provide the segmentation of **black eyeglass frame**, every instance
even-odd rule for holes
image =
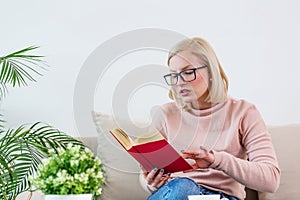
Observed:
[[[173,73],[167,74],[163,76],[165,80],[166,83],[171,86],[176,85],[178,82],[178,77],[180,76],[181,79],[185,82],[190,82],[195,80],[196,78],[196,70],[201,69],[208,67],[209,66],[205,65],[203,66],[202,66],[190,69],[186,69],[182,71],[177,73]],[[184,78],[181,74],[189,70],[193,70],[194,78],[195,79],[189,80],[188,81],[184,79]],[[167,77],[173,76],[176,75],[176,82],[174,83],[169,83],[167,79]]]

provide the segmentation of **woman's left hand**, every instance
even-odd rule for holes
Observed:
[[[191,159],[195,160],[195,165],[194,163],[192,167],[195,169],[198,168],[207,168],[213,163],[215,159],[214,154],[210,151],[209,151],[203,147],[199,147],[201,148],[198,150],[191,150],[183,151],[182,153],[182,157],[186,159]]]

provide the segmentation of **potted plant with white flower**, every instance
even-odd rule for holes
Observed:
[[[28,177],[35,173],[42,159],[48,156],[48,148],[51,147],[55,149],[61,147],[66,148],[67,144],[71,143],[83,146],[82,142],[51,126],[44,122],[36,122],[31,125],[28,124],[19,126],[15,128],[9,128],[5,122],[1,108],[0,115],[0,200],[15,200],[19,194],[25,191],[31,191],[31,186]],[[31,46],[0,57],[0,108],[11,87],[17,87],[28,86],[30,82],[35,82],[36,80],[35,76],[39,76],[42,75],[42,70],[48,67],[43,56],[32,54],[32,51],[38,49],[38,46]]]
[[[60,199],[67,200],[76,200],[82,199],[87,200],[96,199],[101,194],[102,186],[105,180],[103,166],[99,158],[95,157],[91,151],[86,146],[83,150],[82,146],[69,144],[66,149],[60,147],[57,151],[53,150],[50,151],[50,156],[43,160],[43,164],[39,166],[39,169],[36,175],[31,177],[30,180],[33,186],[40,190],[44,193],[45,200],[56,200]]]

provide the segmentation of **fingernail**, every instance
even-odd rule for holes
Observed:
[[[156,167],[154,167],[153,170],[156,171],[159,169]]]
[[[184,151],[185,150],[181,150],[179,151],[183,153]]]
[[[164,169],[160,169],[160,172],[163,173],[164,171]]]
[[[171,173],[168,173],[168,176],[171,176]]]

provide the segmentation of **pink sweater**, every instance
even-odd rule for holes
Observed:
[[[188,177],[192,179],[202,186],[234,196],[240,199],[244,199],[245,195],[244,186],[260,191],[273,192],[277,190],[280,180],[280,172],[274,149],[266,126],[259,112],[255,106],[243,100],[236,100],[228,97],[227,102],[218,104],[206,110],[197,110],[183,111],[176,106],[175,103],[169,103],[164,105],[156,111],[153,120],[152,129],[160,130],[168,140],[178,151],[187,149],[194,150],[202,146],[212,150],[215,156],[215,160],[209,168],[205,169],[198,169],[191,172],[183,173],[181,172],[172,174],[172,177]],[[141,177],[141,182],[145,186],[145,181]]]

